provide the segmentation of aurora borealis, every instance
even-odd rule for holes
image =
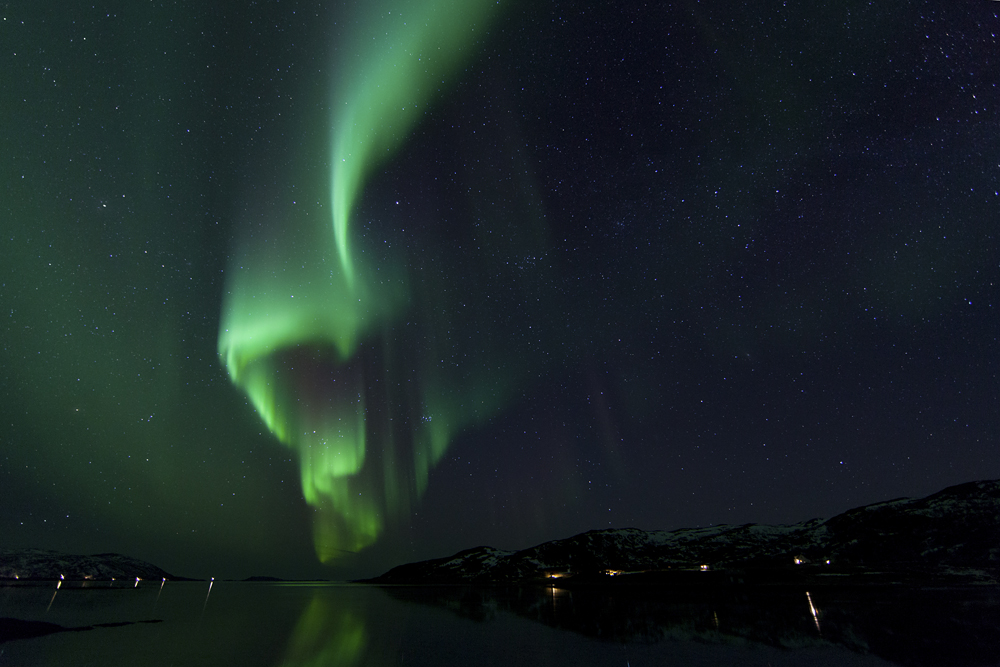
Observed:
[[[368,546],[377,539],[386,521],[410,509],[457,429],[493,413],[498,387],[482,368],[462,370],[464,378],[443,378],[435,348],[408,339],[406,346],[418,348],[416,385],[406,398],[383,390],[384,408],[412,424],[400,432],[387,418],[381,428],[369,422],[379,417],[366,398],[379,378],[391,387],[400,372],[385,362],[407,365],[394,349],[402,335],[381,335],[381,369],[365,363],[357,348],[381,328],[391,327],[406,309],[417,305],[433,320],[444,297],[408,295],[408,278],[400,257],[371,266],[366,254],[359,254],[350,219],[368,174],[392,156],[464,55],[470,59],[477,27],[481,32],[497,3],[480,0],[425,1],[391,4],[380,14],[360,18],[358,34],[338,56],[331,104],[330,197],[327,216],[320,207],[302,225],[307,242],[297,246],[280,242],[248,250],[230,270],[231,281],[224,307],[218,349],[233,381],[245,391],[272,434],[298,452],[304,499],[318,510],[314,529],[317,554],[325,563]],[[454,399],[460,388],[477,393],[485,384],[495,400]],[[301,266],[275,269],[275,257]],[[407,397],[420,405],[419,415],[409,408]],[[430,334],[447,342],[451,331]],[[284,216],[308,216],[297,210],[283,212]],[[280,228],[298,223],[285,219],[278,222]],[[380,457],[368,454],[373,443]]]
[[[796,521],[895,496],[916,496],[971,479],[998,477],[997,221],[1000,204],[1000,78],[997,3],[809,6],[595,3],[388,0],[378,3],[122,4],[61,10],[15,3],[0,17],[4,231],[0,253],[3,454],[0,458],[0,546],[123,552],[191,576],[355,576],[481,544],[516,549],[596,527],[663,529],[717,523]]]

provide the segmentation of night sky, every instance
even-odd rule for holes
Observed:
[[[402,0],[371,2],[171,2],[41,3],[22,0],[0,7],[0,547],[126,553],[189,577],[354,577],[484,544],[512,550],[598,528],[670,529],[724,523],[791,523],[898,496],[922,496],[958,482],[1000,477],[1000,322],[997,299],[1000,276],[1000,3],[987,0],[706,3]]]

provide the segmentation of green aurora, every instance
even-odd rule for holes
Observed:
[[[383,362],[372,362],[392,344],[386,330],[417,302],[401,257],[373,263],[349,223],[368,176],[403,144],[422,114],[461,63],[471,56],[477,35],[496,12],[497,3],[484,0],[425,0],[402,4],[371,17],[343,52],[332,98],[329,213],[317,204],[310,217],[280,221],[282,240],[245,245],[231,269],[221,322],[218,349],[232,381],[246,393],[263,422],[280,441],[298,453],[304,498],[317,510],[314,528],[316,553],[324,563],[372,544],[391,518],[401,516],[426,487],[428,474],[458,430],[489,417],[498,408],[516,373],[504,377],[494,368],[457,378],[443,368],[435,344],[423,346],[418,359],[420,385],[414,395],[381,394],[380,405],[419,404],[419,413],[389,416],[390,409],[379,410],[381,425],[370,405],[370,384],[391,369]],[[448,327],[432,337],[447,346]],[[399,418],[413,427],[397,429]],[[383,386],[393,385],[387,375]]]

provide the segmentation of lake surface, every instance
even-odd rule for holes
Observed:
[[[13,620],[0,621],[0,665],[133,665],[350,666],[401,665],[618,665],[629,667],[660,665],[879,665],[1000,664],[1000,593],[995,586],[922,590],[884,588],[860,590],[829,588],[807,591],[794,589],[689,591],[680,593],[655,587],[623,591],[600,587],[566,589],[554,588],[386,587],[328,583],[144,582],[65,583],[21,582],[0,587],[0,617]]]

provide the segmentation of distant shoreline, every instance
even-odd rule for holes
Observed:
[[[937,582],[971,582],[994,585],[1000,576],[1000,522],[1000,480],[986,480],[953,486],[921,499],[896,499],[851,509],[830,519],[814,519],[791,525],[722,525],[666,531],[646,531],[633,528],[595,530],[514,552],[481,545],[447,557],[400,565],[376,577],[359,581],[368,584],[533,584],[564,588],[578,584],[702,586],[710,582],[728,585],[812,582],[814,586],[836,577],[843,585],[906,582],[929,586]]]

